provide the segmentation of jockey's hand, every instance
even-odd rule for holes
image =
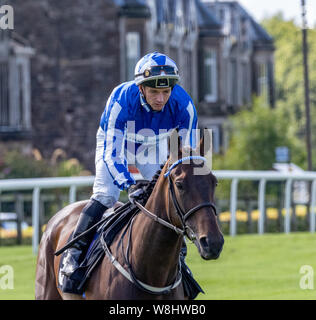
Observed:
[[[141,180],[136,183],[136,184],[131,186],[128,190],[128,197],[130,202],[134,204],[135,204],[135,201],[141,202],[144,198],[145,194],[144,190],[148,183],[149,182],[145,180]]]

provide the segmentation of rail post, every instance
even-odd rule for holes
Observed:
[[[40,188],[36,186],[33,190],[32,201],[32,220],[33,230],[32,241],[33,253],[36,254],[38,250],[39,240],[39,220],[40,200]]]
[[[230,234],[231,236],[235,236],[237,232],[236,209],[237,211],[237,199],[238,183],[238,179],[234,178],[231,183],[230,205]]]
[[[315,215],[316,197],[316,180],[313,180],[311,190],[311,198],[310,215],[310,232],[313,233],[315,232]]]
[[[261,179],[259,183],[259,189],[258,194],[259,192],[258,203],[259,214],[258,223],[258,232],[259,234],[263,234],[264,232],[265,214],[265,195],[266,185],[266,181],[265,179]]]
[[[292,183],[292,179],[288,179],[286,180],[285,193],[285,217],[284,232],[286,233],[290,233],[291,225],[291,199]]]

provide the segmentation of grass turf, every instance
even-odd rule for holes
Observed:
[[[226,236],[223,252],[218,260],[210,261],[202,260],[193,244],[188,243],[188,253],[187,262],[196,279],[205,291],[205,295],[199,295],[197,299],[260,299],[316,299],[316,290],[301,290],[300,285],[300,280],[303,275],[300,271],[301,266],[306,265],[316,268],[316,235],[308,233],[293,233],[291,234],[240,235],[234,237]],[[4,275],[0,273],[0,300],[27,299],[34,299],[34,286],[36,258],[32,253],[31,246],[21,246],[17,247],[0,247],[0,266],[9,265],[13,267],[14,273],[14,289],[1,289],[1,281]]]

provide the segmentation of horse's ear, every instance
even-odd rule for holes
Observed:
[[[203,136],[200,141],[200,147],[199,145],[200,154],[201,156],[205,156],[210,150],[211,152],[212,146],[212,130],[210,129],[204,128],[203,132]]]
[[[178,160],[179,152],[179,151],[181,148],[181,141],[180,137],[178,133],[178,129],[174,129],[169,137],[168,142],[168,147],[169,157],[174,160]]]

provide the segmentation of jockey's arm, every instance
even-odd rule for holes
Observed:
[[[126,159],[124,150],[125,142],[124,134],[126,129],[126,121],[124,116],[121,112],[122,108],[118,102],[114,102],[114,104],[111,109],[109,117],[104,129],[106,136],[105,134],[104,152],[103,159],[107,166],[109,171],[113,178],[113,183],[118,186],[121,190],[128,189],[131,185],[135,184],[135,180],[131,174],[128,170],[127,160]]]

